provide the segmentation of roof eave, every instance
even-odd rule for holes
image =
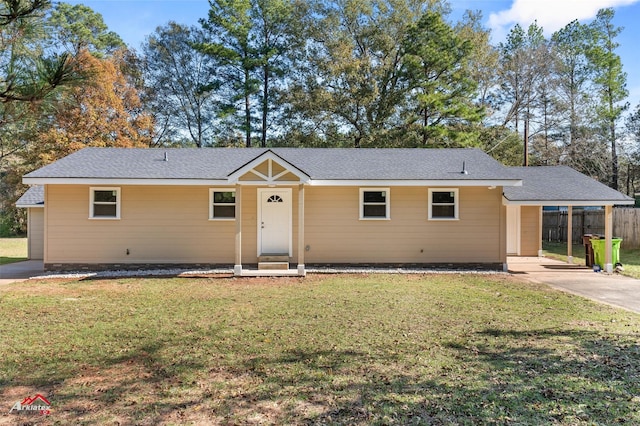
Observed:
[[[23,183],[43,185],[52,184],[69,185],[73,184],[94,185],[134,185],[157,186],[196,186],[229,185],[239,184],[244,185],[275,184],[288,185],[304,183],[314,186],[443,186],[472,187],[485,186],[489,187],[506,186],[522,186],[522,180],[516,179],[448,179],[444,180],[430,179],[415,179],[411,180],[391,179],[356,179],[352,180],[346,179],[321,179],[315,180],[311,179],[299,182],[283,181],[266,182],[256,181],[239,181],[232,179],[182,179],[174,178],[152,179],[124,178],[93,178],[71,177],[62,178],[54,177],[23,177]]]
[[[72,184],[89,185],[133,185],[156,186],[199,186],[222,185],[229,185],[228,179],[191,179],[169,178],[156,179],[154,178],[145,179],[133,178],[93,178],[71,177],[62,178],[52,177],[41,177],[37,178],[24,176],[23,183],[28,184],[37,184],[41,185],[52,184],[68,185]]]
[[[20,208],[44,208],[44,203],[39,203],[35,204],[16,204],[15,207]]]
[[[621,205],[632,205],[636,203],[634,199],[627,200],[556,200],[510,200],[503,196],[503,203],[506,205],[535,206],[588,206],[598,206]]]
[[[406,180],[398,179],[317,179],[309,182],[310,186],[427,186],[450,187],[472,187],[485,186],[489,187],[506,186],[522,186],[522,180],[516,179],[441,179],[408,179]]]

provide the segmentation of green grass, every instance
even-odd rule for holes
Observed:
[[[9,407],[25,397],[40,392],[48,396],[53,406],[49,424],[356,424],[559,424],[563,425],[640,424],[640,315],[612,308],[503,275],[376,275],[368,276],[310,276],[305,279],[233,279],[229,278],[69,280],[18,283],[0,287],[0,407]]]
[[[640,249],[628,249],[620,248],[620,262],[623,264],[624,270],[621,274],[640,279]],[[564,261],[567,259],[567,243],[543,242],[543,248],[545,255],[554,258]],[[581,244],[574,244],[572,248],[573,250],[574,263],[585,265],[585,257],[584,246]]]
[[[27,238],[0,238],[0,265],[21,261],[26,260],[27,258]]]

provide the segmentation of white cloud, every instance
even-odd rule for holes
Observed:
[[[510,9],[490,14],[489,19],[489,26],[492,30],[495,42],[502,40],[513,25],[517,23],[526,29],[533,21],[537,20],[538,25],[543,27],[545,34],[549,35],[574,20],[588,20],[596,16],[598,10],[604,8],[624,6],[638,2],[640,0],[514,0]]]

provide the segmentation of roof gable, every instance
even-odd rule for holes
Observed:
[[[240,181],[244,183],[253,182],[260,184],[265,184],[277,183],[282,184],[290,182],[297,183],[305,183],[309,181],[310,176],[269,149],[245,164],[239,167],[228,175],[229,183],[235,183]]]

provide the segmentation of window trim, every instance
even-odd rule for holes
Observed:
[[[459,197],[459,188],[428,188],[428,220],[439,221],[454,221],[459,220],[459,206],[460,202]],[[435,192],[454,192],[454,217],[433,217],[433,199],[432,194]],[[452,205],[449,203],[436,203],[436,205]]]
[[[383,188],[359,188],[359,220],[390,220],[390,206],[391,202],[390,189],[389,187]],[[367,192],[382,192],[382,191],[386,192],[385,199],[385,217],[368,217],[364,216],[364,208],[365,204],[364,199],[364,193]],[[381,205],[381,203],[376,203],[376,205]]]
[[[121,220],[121,205],[122,201],[121,194],[121,187],[90,187],[89,202],[89,219],[94,220]],[[95,216],[94,209],[96,203],[95,201],[95,193],[98,191],[116,191],[116,216]],[[97,202],[106,205],[112,205],[112,203]]]
[[[234,195],[234,200],[236,196],[236,188],[209,188],[209,221],[235,221],[237,216],[237,200],[233,203],[234,209],[234,217],[214,217],[214,194],[217,192],[232,192]],[[229,203],[224,203],[224,205],[228,206],[232,205]],[[218,205],[223,205],[219,203]]]

